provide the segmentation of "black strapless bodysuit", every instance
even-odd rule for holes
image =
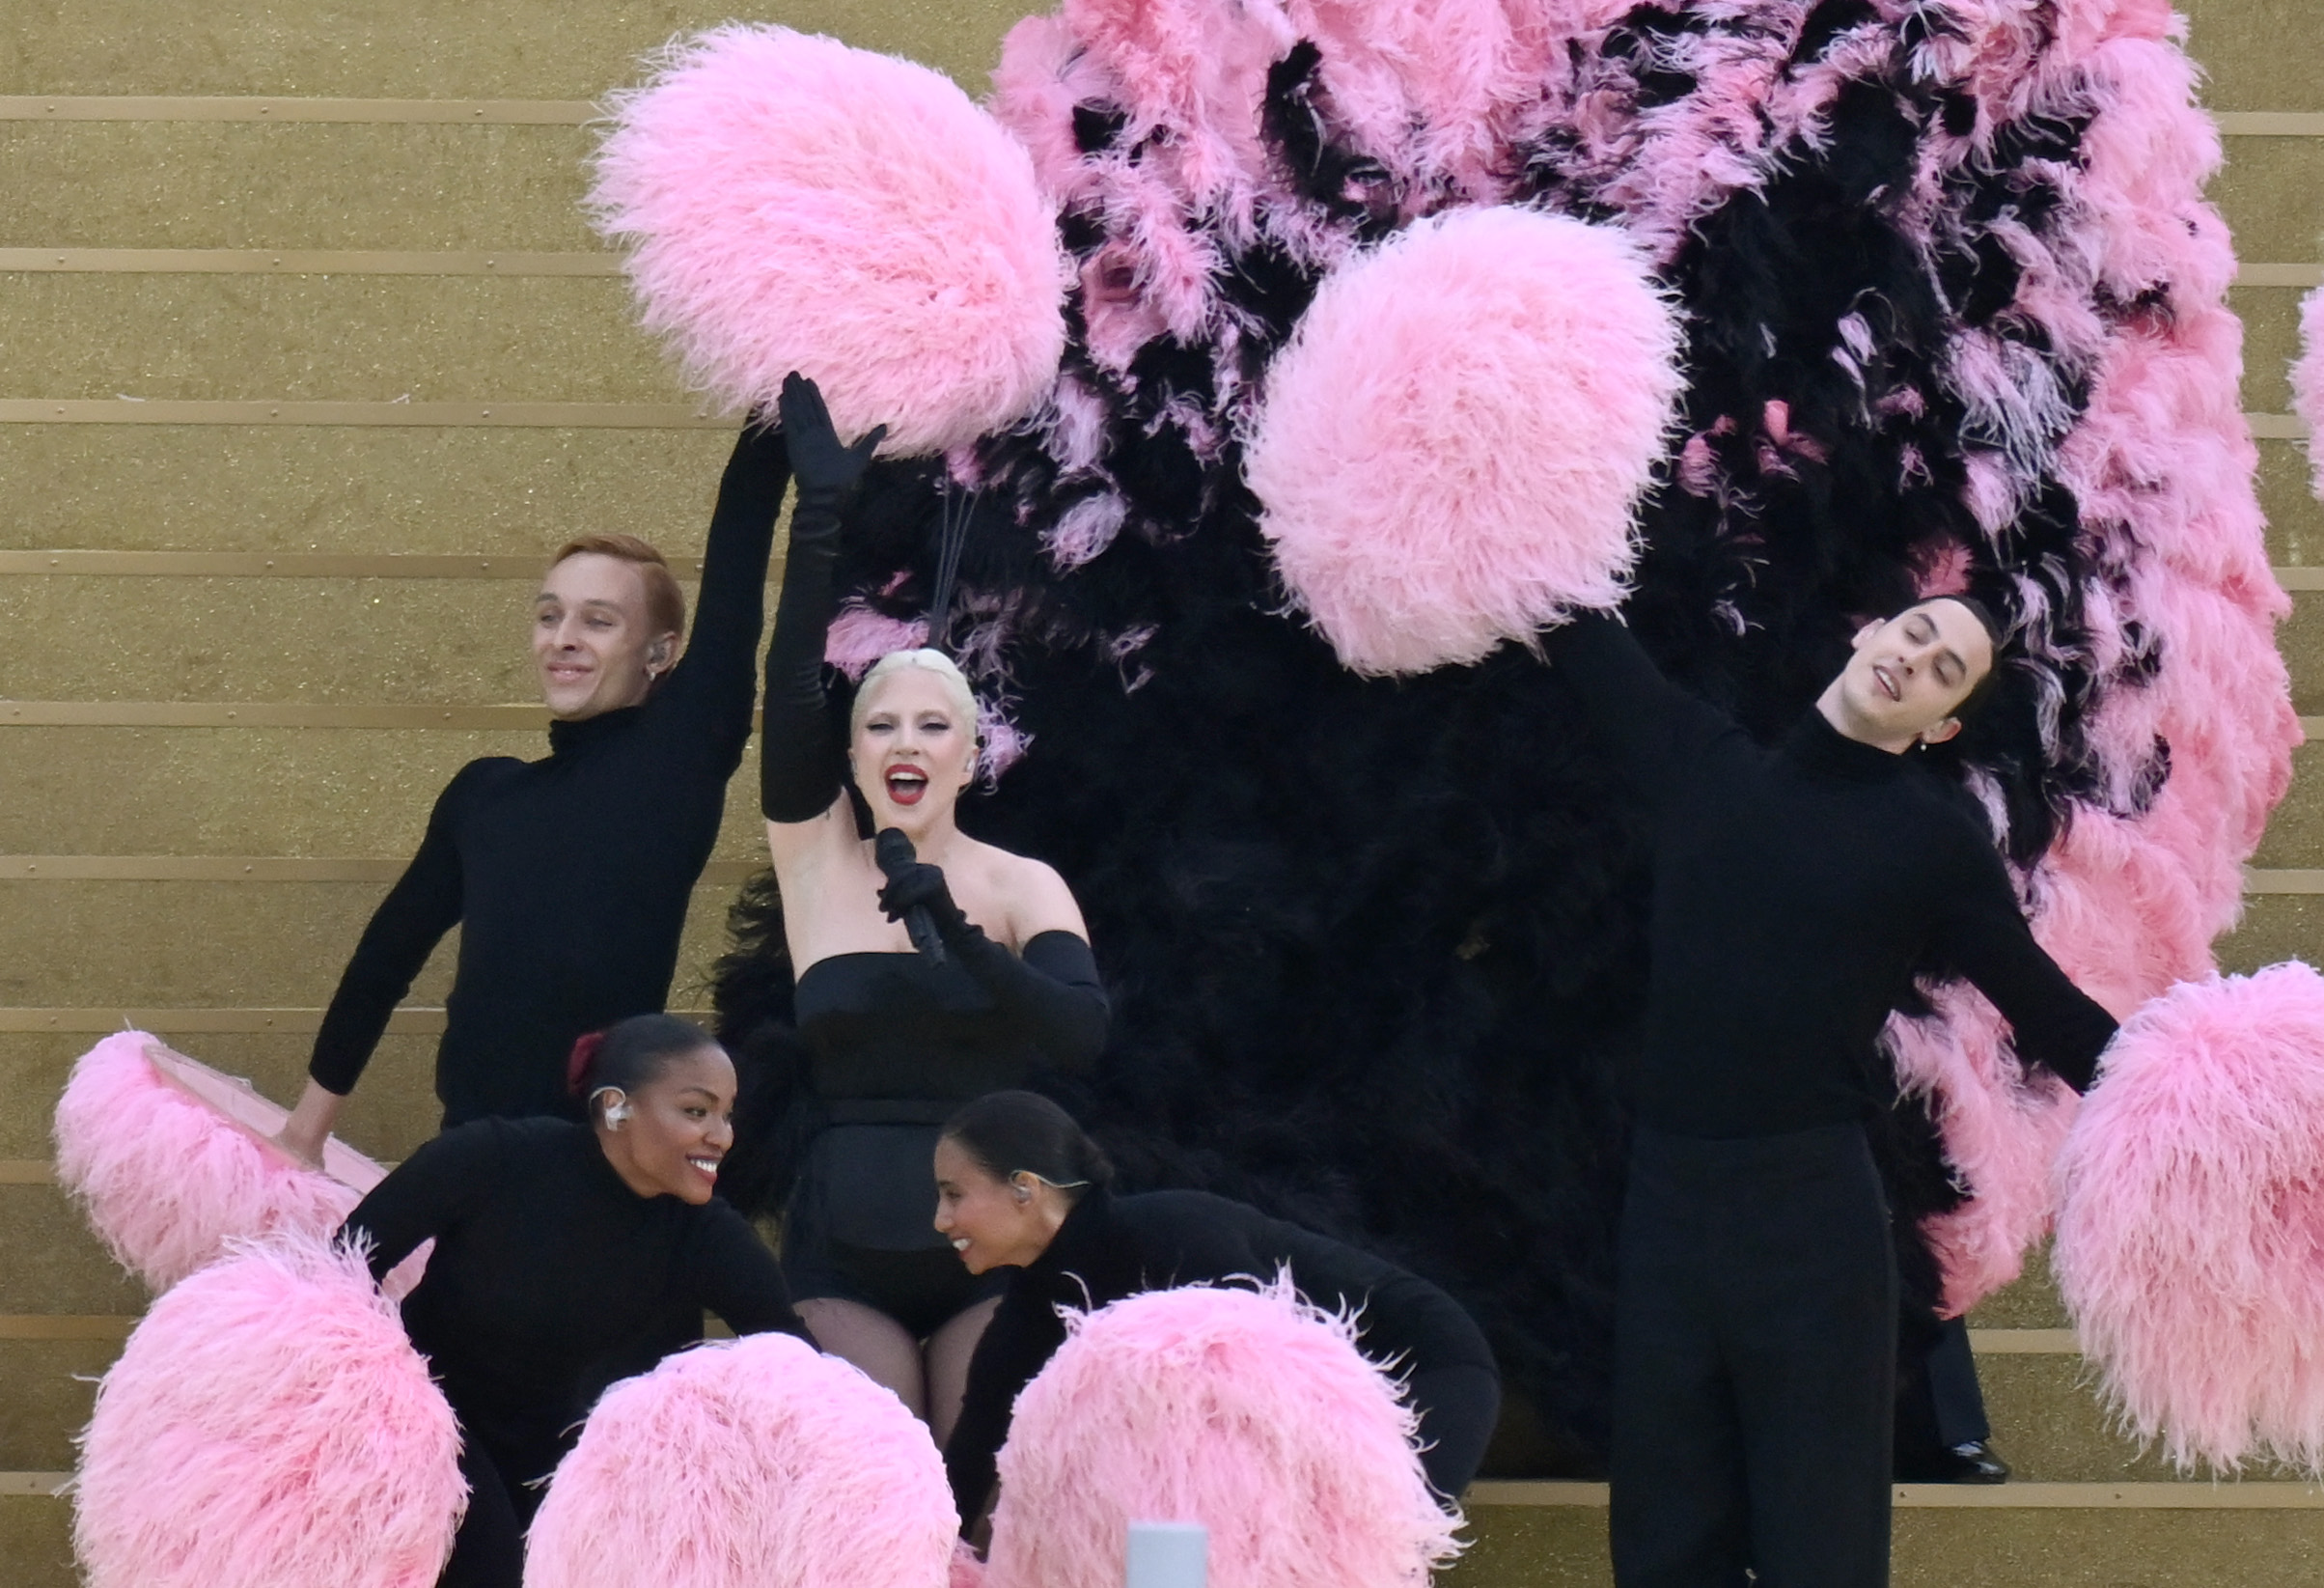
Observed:
[[[796,1028],[814,1053],[816,1088],[830,1122],[810,1143],[785,1218],[783,1258],[786,1279],[794,1299],[844,1298],[874,1306],[924,1337],[955,1313],[1005,1287],[1005,1275],[971,1276],[932,1224],[936,1199],[931,1158],[942,1123],[962,1103],[990,1091],[1021,1085],[1043,1057],[1033,1033],[954,960],[936,966],[916,953],[857,952],[817,960],[796,980]],[[1059,948],[1086,959],[1088,949],[1071,933],[1040,933],[1025,946],[1024,960],[1037,965]]]

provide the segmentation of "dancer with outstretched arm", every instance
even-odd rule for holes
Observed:
[[[1915,753],[1952,737],[1994,681],[2001,635],[1983,607],[1964,598],[1935,598],[1861,627],[1849,662],[1778,746],[1764,749],[1724,714],[1668,683],[1619,620],[1585,614],[1543,642],[1653,822],[1651,956],[1633,1154],[1618,1242],[1611,1524],[1614,1564],[1621,1588],[1695,1588],[1757,1579],[1795,1588],[1871,1588],[1888,1580],[1897,1283],[1888,1209],[1863,1124],[1893,1098],[1876,1041],[1921,974],[1966,977],[2010,1022],[2018,1054],[2087,1089],[2116,1022],[2071,983],[2034,939],[1993,843]]]
[[[1403,1377],[1405,1398],[1417,1415],[1424,1469],[1440,1494],[1455,1499],[1473,1478],[1495,1427],[1500,1398],[1500,1372],[1482,1333],[1460,1305],[1437,1287],[1382,1259],[1226,1198],[1191,1189],[1115,1195],[1110,1161],[1072,1118],[1053,1100],[1029,1092],[1004,1091],[973,1100],[949,1120],[935,1148],[936,1226],[973,1274],[1006,1273],[1008,1289],[972,1359],[964,1407],[944,1453],[965,1534],[978,1535],[996,1498],[996,1457],[1009,1435],[1017,1395],[1065,1341],[1061,1308],[1093,1309],[1150,1290],[1248,1278],[1270,1282],[1283,1270],[1309,1302],[1355,1317],[1360,1350]]]
[[[828,698],[823,659],[843,516],[880,433],[844,445],[813,382],[792,376],[780,406],[799,492],[766,674],[761,801],[795,993],[797,1032],[813,1054],[811,1085],[819,1125],[805,1145],[784,1217],[783,1261],[793,1296],[822,1345],[892,1389],[944,1438],[997,1287],[967,1274],[927,1225],[935,1191],[928,1158],[942,1122],[964,1100],[1043,1070],[1069,1073],[1093,1068],[1104,1045],[1109,1012],[1080,910],[1066,884],[1046,863],[982,843],[958,829],[955,804],[976,774],[977,703],[956,664],[932,648],[894,652],[867,672],[845,712]],[[891,851],[892,873],[858,819],[857,801]],[[899,833],[916,860],[894,855]]]
[[[574,1045],[569,1091],[586,1108],[589,1124],[547,1118],[477,1120],[433,1138],[385,1178],[348,1215],[339,1239],[363,1243],[374,1277],[381,1277],[427,1240],[435,1241],[423,1279],[401,1304],[404,1323],[460,1422],[467,1506],[442,1588],[516,1588],[522,1574],[521,1534],[542,1498],[541,1483],[569,1449],[598,1394],[618,1379],[648,1371],[668,1351],[699,1336],[704,1309],[717,1313],[738,1335],[777,1329],[813,1340],[790,1306],[777,1260],[741,1216],[713,1196],[718,1169],[731,1143],[735,1073],[727,1055],[701,1029],[671,1016],[636,1016]]]
[[[730,781],[750,733],[768,556],[788,470],[782,437],[756,425],[743,431],[725,471],[707,539],[698,615],[681,657],[684,599],[659,552],[632,536],[594,536],[570,542],[554,559],[534,600],[533,653],[551,720],[547,758],[486,757],[465,766],[439,796],[418,852],[374,915],[342,977],[314,1045],[308,1084],[282,1135],[284,1146],[313,1163],[398,1005],[446,932],[461,927],[458,960],[437,1055],[435,1083],[446,1128],[482,1117],[580,1116],[564,1088],[564,1060],[577,1037],[625,1017],[664,1008],[691,893],[715,844]]]

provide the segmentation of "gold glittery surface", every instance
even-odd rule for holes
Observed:
[[[147,1299],[143,1287],[126,1278],[93,1236],[84,1218],[56,1185],[0,1185],[0,1314],[26,1313],[121,1314],[141,1312]]]
[[[863,47],[900,53],[951,72],[980,93],[1006,28],[1038,8],[1012,0],[793,0],[780,5],[734,0],[408,0],[393,6],[327,6],[300,0],[77,0],[69,6],[18,4],[0,11],[0,93],[96,95],[292,95],[320,97],[593,98],[635,77],[638,58],[677,34],[735,18],[771,21],[835,35]]]
[[[2265,966],[2294,958],[2313,961],[2324,945],[2324,895],[2270,895],[2247,898],[2238,927],[2214,945],[2222,971],[2246,975]],[[2310,866],[2324,860],[2324,856],[2311,853],[2298,857]]]
[[[682,402],[687,396],[652,343],[635,328],[629,288],[620,277],[528,278],[0,273],[0,345],[8,348],[8,383],[13,393],[50,398],[474,400],[643,403]]]
[[[16,547],[455,553],[542,558],[571,536],[611,531],[642,535],[672,555],[699,555],[731,435],[718,432],[185,426],[149,427],[0,425],[0,544]]]
[[[0,1340],[0,1380],[14,1386],[12,1398],[16,1414],[0,1420],[0,1470],[70,1470],[77,1457],[70,1434],[88,1423],[97,1388],[95,1381],[117,1357],[124,1344],[121,1340]]]
[[[2324,508],[2310,491],[2310,465],[2304,446],[2295,440],[2259,441],[2259,498],[2268,521],[2269,561],[2277,565],[2309,566],[2324,564]]]
[[[2208,189],[2208,197],[2218,206],[2232,231],[2238,259],[2263,262],[2308,262],[2319,259],[2319,234],[2324,232],[2324,139],[2309,137],[2242,137],[2227,139],[2227,165]],[[2324,18],[2311,18],[2311,28]]]
[[[2289,412],[2291,405],[2289,366],[2298,355],[2298,312],[2302,293],[2299,289],[2245,287],[2230,291],[2229,307],[2242,319],[2245,328],[2244,372],[2241,389],[2244,409],[2254,412]]]
[[[2324,743],[2311,743],[2294,751],[2292,787],[2270,817],[2267,830],[2252,863],[2257,867],[2312,868],[2324,863]]]
[[[2324,714],[2324,591],[2294,593],[2291,613],[2278,629],[2278,646],[2290,671],[2294,705],[2303,715]]]
[[[2216,109],[2258,111],[2324,111],[2324,73],[2316,70],[2324,45],[2315,0],[2176,0],[2173,8],[2192,23],[2188,47],[2204,68],[2203,100]]]
[[[387,889],[380,883],[0,880],[0,1005],[46,1007],[318,1007],[327,1002],[362,929]],[[688,1008],[724,940],[724,916],[733,889],[707,885],[696,890],[681,948],[674,1001]],[[414,987],[410,1002],[442,1004],[457,935],[447,938]]]
[[[1899,1511],[1895,1518],[1894,1588],[2310,1588],[2324,1577],[2324,1511],[2257,1512],[1991,1510]]]
[[[2027,1254],[2021,1278],[1983,1300],[1966,1320],[1972,1328],[2053,1329],[2068,1326],[2048,1264],[2047,1243]]]
[[[38,1496],[0,1496],[0,1560],[8,1563],[15,1588],[78,1588],[81,1581],[74,1567],[71,1535],[72,1509],[67,1500]]]
[[[380,1159],[400,1159],[435,1133],[442,1107],[433,1095],[434,1036],[384,1035],[361,1082],[343,1108],[337,1134],[363,1152]],[[50,1156],[49,1120],[74,1059],[99,1039],[87,1034],[0,1033],[0,1158],[44,1159]],[[263,1094],[288,1106],[303,1088],[312,1037],[265,1033],[210,1033],[166,1036],[176,1046],[225,1073],[249,1079]]]
[[[1991,1354],[1978,1361],[1978,1374],[1991,1426],[2007,1434],[1996,1439],[2017,1481],[2034,1483],[2176,1482],[2183,1478],[2155,1449],[2142,1454],[2135,1443],[2116,1435],[2089,1383],[2090,1370],[2078,1354]],[[2242,1477],[2255,1482],[2299,1481],[2297,1472],[2255,1463]]]
[[[0,168],[7,171],[8,203],[0,206],[0,246],[40,247],[583,251],[600,248],[580,209],[590,130],[572,125],[83,123],[0,123]]]
[[[405,856],[418,845],[434,797],[459,766],[488,753],[535,759],[547,751],[543,735],[400,730],[37,727],[5,729],[9,753],[0,757],[0,854],[222,854],[310,856]],[[757,811],[756,741],[730,786],[716,859],[754,862],[764,859],[764,827]]]

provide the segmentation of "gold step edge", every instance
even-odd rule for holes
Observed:
[[[138,551],[59,548],[0,550],[0,574],[78,577],[104,576],[230,578],[353,578],[504,580],[532,582],[540,576],[548,547],[539,553],[516,555],[384,553]],[[682,581],[699,582],[702,571],[701,557],[668,558],[673,572]]]
[[[410,123],[491,125],[580,125],[597,118],[597,107],[588,100],[383,98],[280,96],[0,96],[0,121],[160,121],[301,123]]]
[[[462,276],[536,277],[616,276],[622,274],[622,256],[610,252],[513,250],[370,250],[34,247],[0,247],[0,273],[71,273]],[[2304,268],[2298,265],[2262,267],[2276,274]],[[2298,285],[2275,280],[2253,282],[2249,285]]]
[[[175,880],[256,882],[392,882],[402,874],[409,857],[318,857],[234,855],[0,855],[0,880]],[[764,859],[713,859],[706,864],[697,885],[739,883],[767,868]]]
[[[45,424],[287,426],[398,428],[733,429],[739,421],[707,413],[689,404],[520,401],[194,400],[120,397],[108,399],[0,398],[0,424]]]

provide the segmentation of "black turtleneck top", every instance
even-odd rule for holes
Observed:
[[[2116,1022],[2075,987],[2033,938],[1998,852],[1955,791],[1913,760],[1841,736],[1812,708],[1776,748],[1761,747],[1726,715],[1668,683],[1618,620],[1586,615],[1546,638],[1551,664],[1566,676],[1654,822],[1649,992],[1636,1097],[1640,1121],[1663,1131],[1701,1138],[1762,1136],[1866,1118],[1895,1096],[1877,1043],[1888,1017],[1911,998],[1915,977],[1967,978],[2010,1020],[2018,1052],[2085,1090]]]
[[[684,655],[643,705],[551,726],[546,759],[485,758],[468,764],[439,795],[420,850],[365,930],[319,1028],[309,1074],[331,1093],[351,1092],[393,1012],[439,940],[456,923],[463,927],[435,1078],[447,1127],[484,1116],[581,1115],[565,1089],[565,1061],[576,1037],[630,1016],[664,1008],[691,892],[721,825],[725,790],[750,733],[772,528],[788,478],[781,436],[746,432],[726,469],[708,536],[697,612]]]
[[[1476,1367],[1498,1376],[1498,1367],[1481,1332],[1455,1300],[1428,1282],[1383,1259],[1222,1197],[1187,1189],[1117,1196],[1093,1186],[1070,1211],[1047,1249],[1032,1265],[1010,1271],[1010,1286],[973,1354],[961,1411],[943,1456],[964,1528],[977,1524],[996,1480],[996,1456],[1007,1439],[1017,1396],[1063,1344],[1066,1334],[1059,1309],[1091,1310],[1146,1291],[1249,1277],[1271,1281],[1286,1267],[1299,1293],[1321,1309],[1358,1312],[1359,1345],[1370,1359],[1415,1375],[1445,1367]]]
[[[791,1308],[777,1261],[741,1216],[720,1200],[693,1206],[672,1195],[639,1196],[610,1165],[590,1127],[564,1121],[486,1119],[447,1132],[421,1147],[368,1194],[347,1218],[340,1236],[368,1240],[371,1269],[380,1277],[428,1239],[435,1241],[424,1278],[402,1303],[404,1325],[470,1434],[526,1470],[506,1473],[512,1482],[529,1481],[553,1464],[566,1434],[613,1381],[648,1370],[669,1351],[699,1338],[705,1309],[719,1315],[737,1334],[778,1330],[812,1339]]]

